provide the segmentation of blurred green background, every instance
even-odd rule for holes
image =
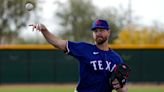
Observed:
[[[112,31],[109,42],[110,44],[123,45],[131,44],[138,45],[149,44],[153,44],[160,45],[164,43],[164,21],[163,14],[162,10],[163,10],[162,0],[143,1],[133,0],[114,0],[116,1],[110,0],[105,0],[101,1],[95,0],[1,0],[0,9],[0,44],[47,44],[47,43],[41,33],[36,32],[32,32],[32,28],[27,25],[35,23],[41,23],[45,24],[52,33],[64,39],[75,41],[82,41],[93,42],[92,38],[92,34],[90,30],[92,21],[98,18],[106,19],[109,23]],[[34,9],[30,11],[25,9],[25,3],[30,2],[34,5]],[[152,4],[155,7],[151,7]]]

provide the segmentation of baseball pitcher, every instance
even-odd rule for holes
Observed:
[[[55,47],[59,49],[64,51],[65,53],[74,57],[79,61],[79,81],[77,86],[75,90],[75,92],[110,92],[114,89],[118,92],[127,92],[127,82],[128,72],[130,71],[129,67],[125,64],[120,56],[111,48],[109,48],[108,43],[109,37],[111,32],[110,27],[107,21],[102,19],[96,19],[93,23],[91,29],[92,34],[93,32],[93,38],[95,42],[96,43],[92,44],[85,42],[76,42],[64,40],[57,37],[48,31],[48,29],[42,24],[32,24],[33,29],[39,30],[43,35],[47,41]]]

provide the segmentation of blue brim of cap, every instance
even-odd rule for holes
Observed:
[[[109,28],[102,26],[98,26],[91,29],[92,30],[96,30],[94,29],[99,28],[109,30]]]

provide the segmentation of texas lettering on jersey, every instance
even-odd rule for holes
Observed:
[[[90,63],[93,67],[93,68],[95,71],[100,70],[106,70],[112,72],[113,70],[116,66],[116,65],[115,63],[112,67],[111,64],[111,62],[107,61],[105,61],[105,68],[103,65],[103,61],[101,60],[93,60],[95,61],[90,61]]]

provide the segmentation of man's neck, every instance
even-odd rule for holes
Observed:
[[[96,47],[100,49],[100,50],[107,51],[109,50],[108,43],[106,42],[100,45],[98,44],[96,44]]]

